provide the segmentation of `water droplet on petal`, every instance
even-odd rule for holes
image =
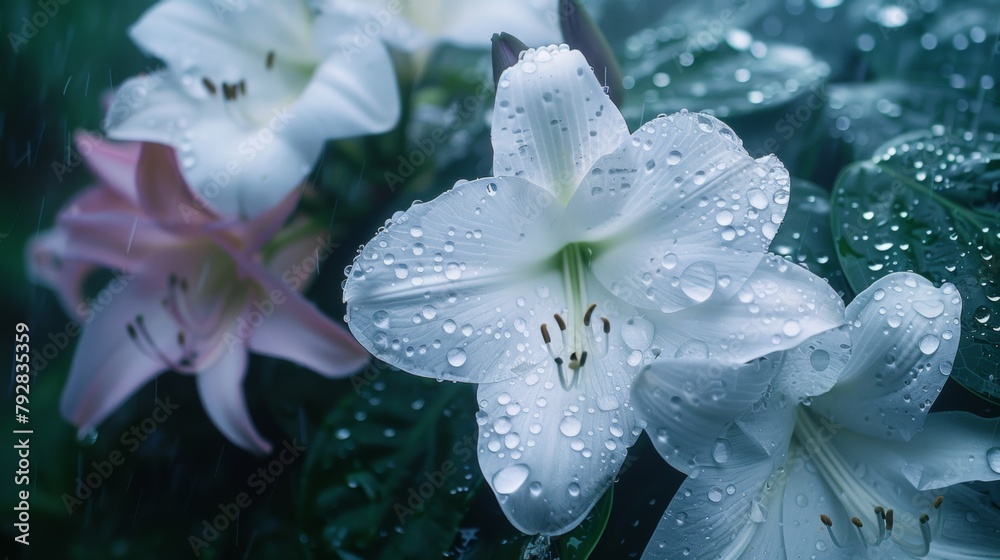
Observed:
[[[725,438],[719,438],[714,443],[712,453],[712,457],[714,461],[721,464],[727,462],[731,455],[731,444],[729,440]]]
[[[936,336],[932,334],[928,334],[921,338],[919,342],[919,348],[921,352],[927,355],[933,354],[938,348],[940,344],[940,339]]]
[[[580,433],[582,426],[580,420],[573,416],[567,416],[561,421],[559,427],[562,434],[568,437],[575,437]]]
[[[654,326],[650,321],[640,316],[631,316],[622,324],[621,333],[622,337],[626,345],[633,350],[644,350],[649,347],[652,343],[654,331]]]
[[[530,474],[530,470],[528,466],[523,464],[517,464],[503,468],[493,476],[492,482],[494,490],[499,494],[504,495],[510,494],[518,490],[524,483]]]
[[[682,273],[680,277],[680,286],[685,295],[696,302],[700,303],[705,301],[711,296],[715,289],[717,279],[715,265],[706,261],[697,262],[687,267]]]
[[[447,353],[447,359],[449,363],[452,367],[460,367],[465,364],[467,359],[467,355],[465,351],[458,348],[454,348]]]
[[[986,456],[988,464],[991,470],[996,473],[1000,474],[1000,447],[993,447],[986,451]]]
[[[708,494],[708,498],[711,502],[716,503],[720,502],[723,498],[723,494],[722,489],[714,486],[709,489]]]

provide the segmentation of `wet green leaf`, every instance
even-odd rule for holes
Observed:
[[[830,222],[830,194],[816,184],[793,177],[788,210],[777,234],[771,244],[769,250],[791,261],[804,266],[813,273],[827,280],[830,284],[841,296],[849,298],[854,295],[841,269],[834,242]]]
[[[956,285],[963,296],[962,339],[951,376],[965,387],[996,402],[1000,402],[1000,269],[996,256],[1000,251],[1000,137],[989,133],[946,134],[941,126],[932,131],[902,136],[879,149],[873,159],[852,164],[839,176],[833,198],[833,226],[838,250],[846,277],[856,292],[864,289],[876,279],[891,272],[912,270],[936,282],[947,281]]]
[[[459,525],[482,479],[476,458],[475,388],[467,384],[441,383],[384,368],[367,370],[353,380],[356,392],[331,411],[311,448],[301,488],[300,520],[307,546],[319,557],[390,559],[440,557],[451,545],[459,532]]]
[[[676,44],[665,44],[659,51],[653,46],[639,59],[626,62],[625,73],[631,89],[624,113],[629,122],[637,122],[642,112],[648,118],[658,113],[676,112],[682,109],[711,112],[722,118],[753,113],[782,105],[818,87],[830,73],[829,65],[815,58],[806,48],[782,44],[767,44],[755,40],[746,32],[733,30],[720,42],[711,44],[706,49],[677,52]]]

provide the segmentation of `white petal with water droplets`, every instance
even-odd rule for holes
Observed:
[[[578,385],[568,390],[563,388],[554,361],[548,360],[515,379],[479,385],[480,414],[479,461],[485,478],[495,492],[506,515],[519,530],[529,534],[559,535],[575,527],[611,485],[630,447],[639,434],[629,401],[629,388],[637,369],[624,361],[621,338],[612,334],[610,353],[592,351],[580,373]]]
[[[947,283],[938,289],[921,276],[910,273],[895,273],[881,279],[855,298],[845,312],[851,328],[852,353],[841,377],[831,391],[813,400],[813,410],[853,430],[877,437],[908,440],[921,428],[925,417],[950,372],[960,337],[961,296],[955,286]]]
[[[646,430],[657,451],[673,466],[683,472],[689,473],[698,465],[725,464],[732,455],[731,444],[721,434],[765,394],[781,363],[779,359],[765,358],[745,365],[734,365],[712,360],[670,359],[656,360],[641,373],[633,386],[632,393],[637,415],[644,421]]]
[[[595,162],[570,203],[567,216],[583,238],[594,241],[602,249],[596,250],[593,265],[595,275],[618,295],[633,305],[670,312],[696,305],[713,296],[721,299],[736,293],[758,265],[783,218],[787,205],[789,189],[788,173],[773,155],[755,161],[747,153],[730,127],[709,115],[683,112],[655,119],[644,125],[615,152]]]
[[[628,129],[622,116],[603,90],[582,53],[553,46],[526,51],[519,62],[504,72],[499,81],[493,118],[492,135],[494,158],[493,170],[495,175],[521,177],[548,190],[563,203],[570,199],[584,176],[595,161],[619,147],[628,137]]]
[[[714,298],[698,306],[669,314],[649,314],[657,332],[654,344],[661,349],[664,357],[710,358],[740,363],[795,346],[816,334],[840,326],[844,322],[843,305],[838,295],[824,280],[802,268],[769,253],[736,294],[727,298]]]
[[[732,464],[701,467],[684,482],[668,506],[643,555],[644,560],[671,560],[682,557],[703,560],[714,560],[718,558],[785,558],[781,543],[782,495],[783,479],[774,476],[775,470],[783,464],[787,447],[787,437],[782,448],[772,456],[765,455],[748,439],[735,430],[729,434],[735,459]]]
[[[547,321],[557,334],[552,317],[567,306],[561,272],[547,261],[562,247],[550,234],[557,203],[547,192],[521,179],[495,178],[461,184],[427,204],[416,204],[398,217],[363,248],[352,267],[344,291],[351,331],[373,355],[412,374],[459,381],[486,383],[510,378],[532,365],[551,360],[543,344],[539,326]]]

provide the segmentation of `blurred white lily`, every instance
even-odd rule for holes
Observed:
[[[642,374],[634,387],[634,399],[658,450],[671,464],[690,475],[671,502],[643,558],[922,558],[995,558],[1000,546],[1000,510],[987,496],[962,483],[1000,480],[999,422],[957,412],[927,413],[951,370],[960,334],[961,297],[950,283],[937,289],[917,274],[899,273],[884,277],[855,299],[846,310],[847,326],[816,336],[798,347],[750,365],[735,366],[658,362]],[[692,401],[707,402],[707,396],[677,380],[708,374],[733,380],[733,390],[719,392],[710,407],[697,407]],[[760,368],[778,374],[764,390],[739,381]]]
[[[385,47],[377,43],[352,53],[342,47],[350,40],[356,22],[338,10],[314,13],[304,0],[252,0],[220,3],[209,0],[163,0],[148,11],[131,29],[131,37],[144,51],[166,62],[166,70],[128,80],[116,93],[105,120],[110,138],[147,141],[171,145],[177,150],[186,182],[221,215],[254,217],[279,203],[309,173],[326,140],[382,132],[394,126],[400,114],[400,104],[394,69]]]
[[[492,127],[495,177],[460,183],[434,200],[398,214],[358,255],[345,283],[349,325],[356,338],[379,358],[415,375],[480,384],[480,465],[510,521],[524,533],[561,534],[578,524],[613,481],[629,447],[640,433],[629,402],[629,387],[642,364],[657,357],[691,356],[740,363],[793,345],[842,322],[842,304],[824,281],[765,252],[784,213],[788,195],[788,175],[774,156],[753,160],[729,127],[708,115],[685,113],[659,117],[632,135],[580,52],[553,46],[530,50],[500,76]]]
[[[339,8],[349,12],[362,23],[357,27],[351,46],[362,50],[372,38],[380,38],[392,46],[405,51],[426,51],[438,44],[447,43],[469,48],[488,48],[493,34],[503,31],[513,34],[529,45],[544,45],[561,40],[557,0],[439,0],[427,1],[407,0],[326,0]]]

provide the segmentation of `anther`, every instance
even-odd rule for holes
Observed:
[[[890,534],[893,529],[894,509],[889,509],[885,511],[886,529]]]
[[[543,339],[544,343],[547,345],[551,343],[551,338],[547,326],[544,322],[541,326],[541,332]]]
[[[609,334],[611,329],[611,325],[609,320],[605,317],[601,317],[601,320],[603,324],[603,331],[605,334]]]
[[[181,346],[185,346],[186,341],[186,337],[184,332],[183,331],[179,331],[177,335],[178,345]]]
[[[863,523],[860,519],[856,517],[851,517],[851,522],[859,529],[863,527]]]
[[[596,307],[596,303],[591,303],[587,309],[584,316],[583,322],[585,326],[590,326],[591,318],[594,311]]]
[[[561,331],[565,331],[567,330],[567,326],[564,320],[561,316],[561,315],[557,313],[554,317]]]
[[[275,59],[275,51],[272,50],[267,53],[266,60],[266,68],[269,70],[273,68]]]
[[[943,495],[939,495],[935,500],[933,504],[934,509],[939,509],[941,506],[944,500],[944,496]]]
[[[823,524],[828,527],[832,527],[832,520],[825,514],[821,514],[820,519]]]
[[[244,96],[246,96],[246,84],[245,80],[240,80],[239,84],[238,85],[239,89],[239,93]]]
[[[211,80],[206,77],[203,77],[202,83],[205,88],[209,93],[209,94],[214,96],[217,92],[217,89],[215,85]]]
[[[580,357],[579,364],[579,368],[583,368],[586,362],[587,358],[587,351],[583,351]]]

